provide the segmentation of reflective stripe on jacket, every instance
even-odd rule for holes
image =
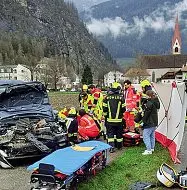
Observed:
[[[134,91],[133,87],[129,87],[125,92],[124,90],[124,97],[126,106],[126,110],[128,111],[132,111],[135,107],[136,109],[137,97],[135,90]]]
[[[113,95],[108,95],[104,101],[103,104],[103,110],[105,114],[104,113],[107,122],[110,123],[120,123],[122,122],[123,114],[124,110],[125,112],[125,104],[124,99],[121,95],[117,94],[111,94]]]

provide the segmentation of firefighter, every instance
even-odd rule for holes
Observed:
[[[79,115],[80,117],[79,124],[78,128],[79,138],[83,140],[89,140],[90,138],[93,139],[99,136],[99,129],[97,125],[92,117],[88,115],[84,109],[80,109],[82,110],[79,110]]]
[[[122,148],[123,138],[122,133],[123,135],[123,125],[122,120],[123,118],[123,114],[125,110],[125,104],[124,99],[122,95],[120,95],[120,88],[119,83],[116,82],[112,84],[112,88],[110,89],[106,98],[104,99],[103,104],[103,109],[105,117],[106,127],[107,138],[108,144],[109,144],[113,147],[110,150],[111,154],[112,153],[116,150],[114,149],[117,148],[119,149]],[[115,136],[116,138],[116,143],[115,142]],[[115,143],[116,145],[116,147],[115,148]]]
[[[136,112],[137,106],[137,96],[136,92],[134,88],[131,84],[131,81],[127,80],[125,80],[124,83],[124,95],[126,110],[124,114],[124,118],[126,122],[126,130],[131,132],[135,132],[135,127],[134,116]]]
[[[88,87],[85,83],[82,87],[82,90],[79,94],[79,95],[78,99],[80,103],[80,107],[81,106],[82,94],[84,93],[88,93]]]
[[[75,108],[73,107],[71,107],[68,113],[68,116],[66,118],[66,127],[67,129],[69,142],[76,143],[77,141],[78,124],[77,117],[77,112]]]
[[[86,113],[90,113],[93,105],[93,99],[92,95],[85,92],[84,91],[81,95],[82,99],[81,97],[80,105],[81,109],[85,109]]]
[[[101,121],[103,114],[103,106],[102,108],[103,102],[103,95],[100,89],[95,87],[95,85],[90,85],[88,89],[89,91],[92,95],[93,101],[92,110],[94,114],[97,118],[100,122]]]

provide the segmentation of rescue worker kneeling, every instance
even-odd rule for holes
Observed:
[[[108,93],[108,94],[104,101],[103,102],[103,109],[105,117],[106,127],[107,136],[108,140],[108,145],[109,143],[112,147],[110,150],[111,153],[115,151],[115,140],[117,141],[116,146],[118,149],[122,148],[123,140],[123,124],[122,122],[123,114],[125,111],[125,102],[123,97],[120,92],[121,90],[120,84],[116,82],[114,83],[113,83],[112,87]],[[116,136],[116,140],[115,138]]]
[[[87,114],[86,115],[86,111],[83,109],[79,110],[80,119],[79,122],[78,132],[81,139],[85,140],[89,140],[91,137],[91,139],[95,138],[100,135],[99,134],[100,132],[98,127],[93,118]]]

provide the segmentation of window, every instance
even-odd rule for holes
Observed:
[[[17,73],[17,70],[15,69],[14,68],[13,73]]]
[[[178,53],[179,49],[178,51],[178,47],[175,47],[175,53]]]
[[[12,68],[8,68],[6,69],[7,73],[11,73],[12,72]]]
[[[4,73],[4,69],[2,69],[4,68],[0,69],[0,72],[3,73]]]
[[[17,80],[17,77],[14,77],[15,80]]]

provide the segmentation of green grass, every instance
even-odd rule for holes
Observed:
[[[155,184],[158,182],[156,177],[156,173],[161,164],[165,162],[171,165],[172,163],[168,151],[162,147],[158,143],[156,146],[156,151],[151,155],[145,156],[141,154],[145,148],[142,142],[142,145],[138,147],[133,147],[125,149],[123,154],[119,157],[103,170],[98,173],[93,178],[86,182],[80,184],[78,189],[83,190],[97,190],[95,189],[102,190],[128,190],[130,185],[136,182],[151,182]],[[159,190],[163,189],[163,187],[153,188]]]

